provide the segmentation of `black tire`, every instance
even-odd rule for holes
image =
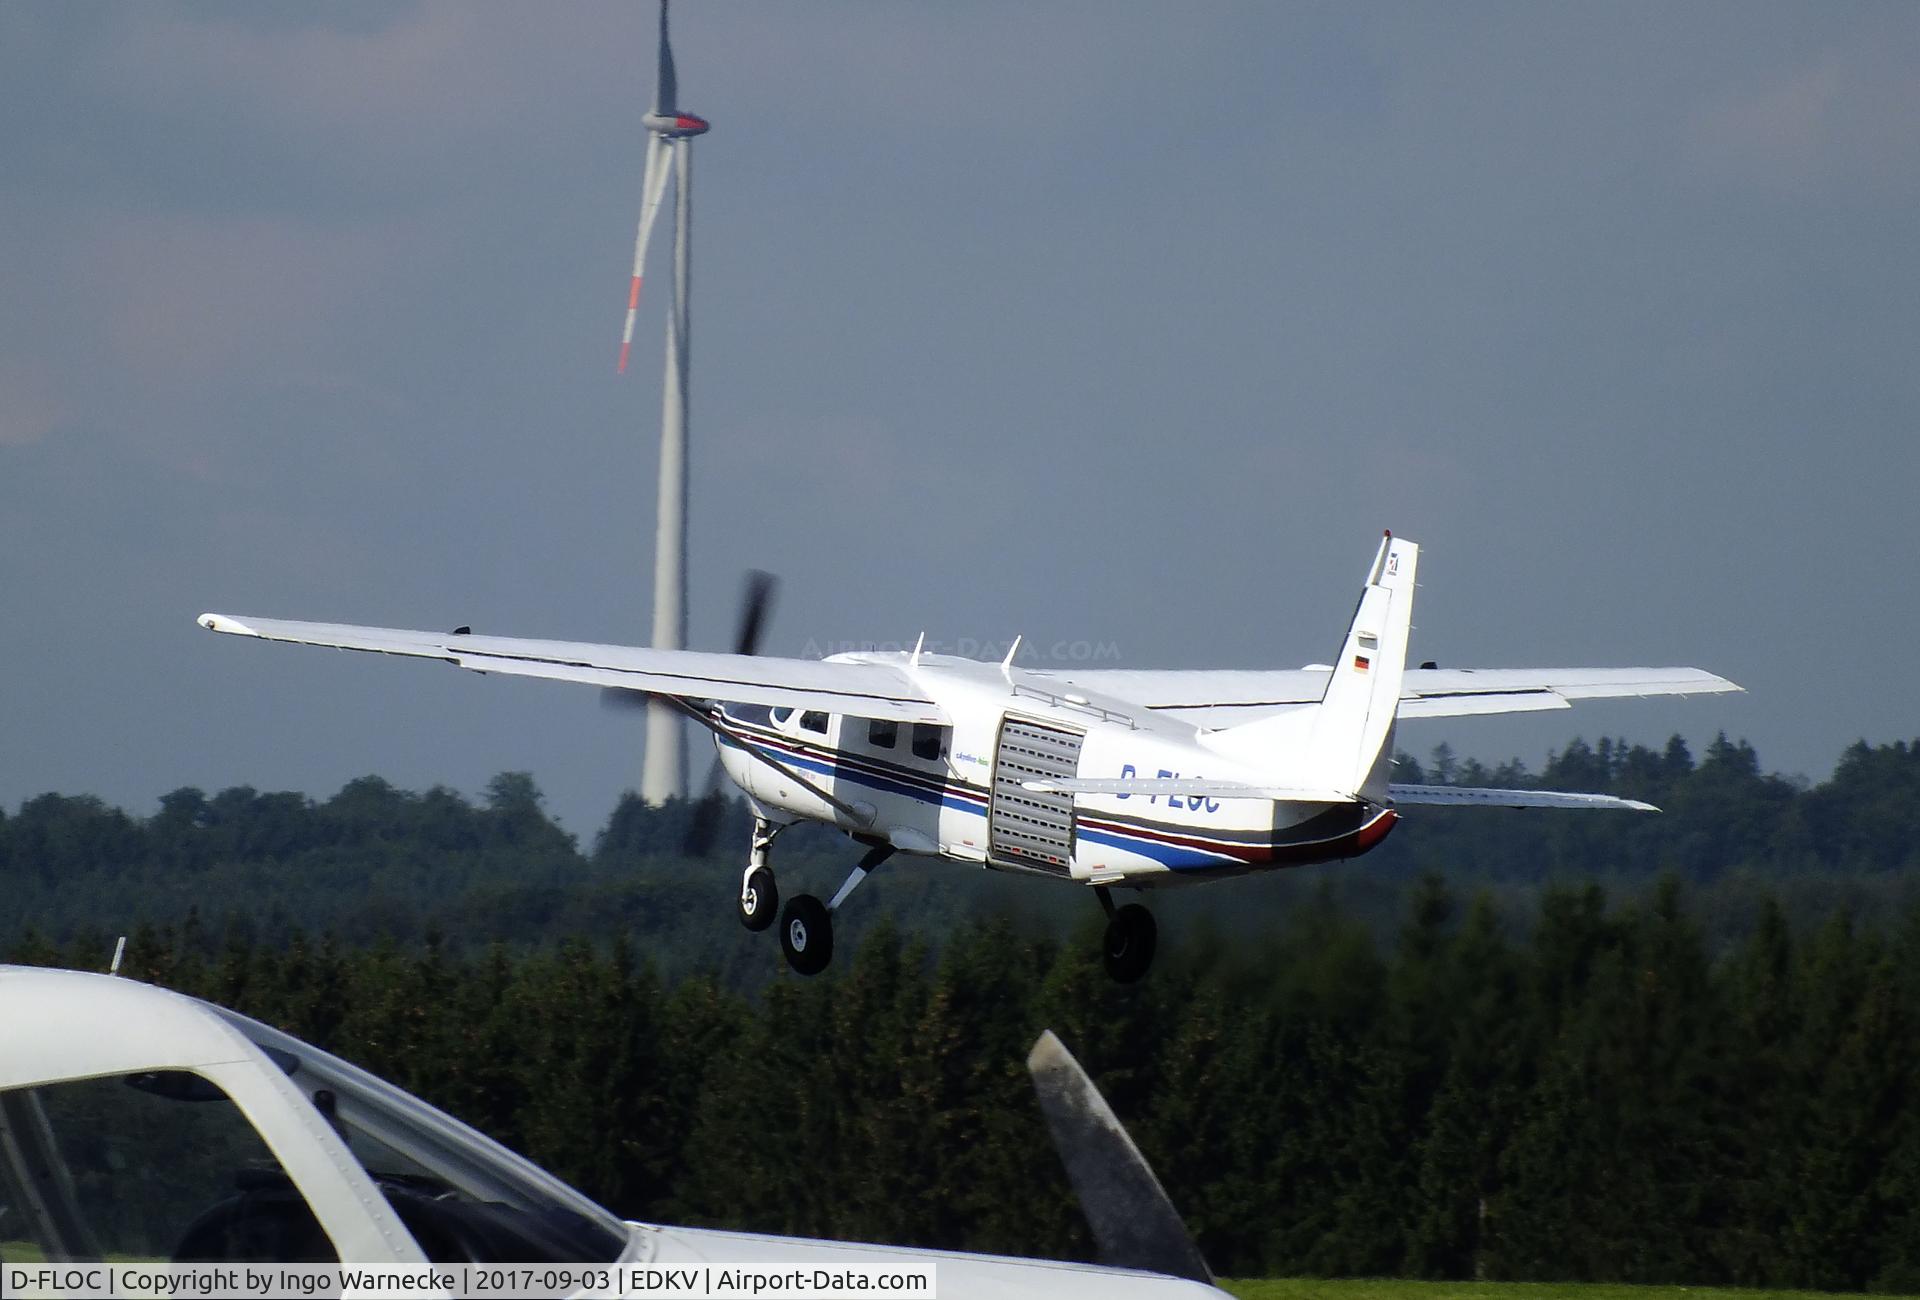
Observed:
[[[1105,966],[1110,977],[1118,983],[1132,983],[1144,976],[1152,962],[1157,947],[1157,926],[1150,912],[1140,904],[1126,904],[1115,913],[1107,928],[1105,940]]]
[[[798,895],[788,902],[782,915],[780,936],[784,954],[790,967],[799,974],[812,976],[824,970],[831,961],[833,950],[833,937],[831,916],[824,904],[811,895]]]
[[[748,874],[737,902],[739,918],[744,927],[750,931],[759,932],[771,927],[780,913],[777,886],[773,873],[765,868],[756,868]]]

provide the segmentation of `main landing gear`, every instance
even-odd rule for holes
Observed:
[[[779,910],[777,885],[769,863],[771,843],[782,827],[756,816],[748,865],[743,874],[737,912],[745,928],[758,932],[772,926],[777,911],[780,919],[780,939],[785,959],[793,970],[802,975],[817,975],[829,965],[833,954],[832,913],[839,908],[871,871],[893,855],[896,849],[884,843],[870,847],[828,904],[806,893],[793,897]]]
[[[1096,887],[1095,892],[1109,917],[1104,946],[1105,967],[1110,977],[1118,983],[1132,983],[1144,976],[1152,962],[1157,947],[1157,926],[1151,913],[1137,902],[1116,907],[1107,887]]]

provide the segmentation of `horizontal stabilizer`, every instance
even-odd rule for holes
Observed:
[[[1444,806],[1469,806],[1535,808],[1607,809],[1652,812],[1661,811],[1655,806],[1644,802],[1600,794],[1422,785],[1390,784],[1387,793],[1396,804]]]
[[[1354,794],[1335,790],[1256,785],[1231,781],[1178,777],[1166,778],[1129,777],[1104,779],[1054,778],[1029,780],[1022,783],[1025,789],[1041,792],[1127,796],[1196,796],[1217,799],[1251,799],[1334,804],[1355,802]]]

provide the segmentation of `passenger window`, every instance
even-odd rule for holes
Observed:
[[[869,721],[868,734],[868,743],[875,747],[891,749],[896,747],[898,730],[898,722],[891,720],[874,719]]]
[[[919,758],[931,761],[937,761],[943,757],[946,728],[931,724],[918,723],[914,725],[911,746],[913,754]]]
[[[800,725],[802,729],[825,735],[828,729],[828,715],[821,711],[807,711],[801,714]]]

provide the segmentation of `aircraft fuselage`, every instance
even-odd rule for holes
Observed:
[[[954,721],[952,726],[896,723],[836,714],[730,706],[719,715],[716,739],[726,771],[770,820],[815,820],[905,852],[1091,884],[1157,887],[1358,856],[1381,842],[1395,821],[1392,809],[1361,802],[1332,804],[1171,794],[1051,795],[1027,789],[1022,781],[1037,777],[1205,777],[1259,784],[1263,775],[1206,746],[1197,728],[1117,699],[1102,699],[1035,674],[972,660],[927,655],[909,670]],[[908,664],[907,655],[857,654],[837,658]],[[813,790],[779,770],[776,763],[803,775]]]

